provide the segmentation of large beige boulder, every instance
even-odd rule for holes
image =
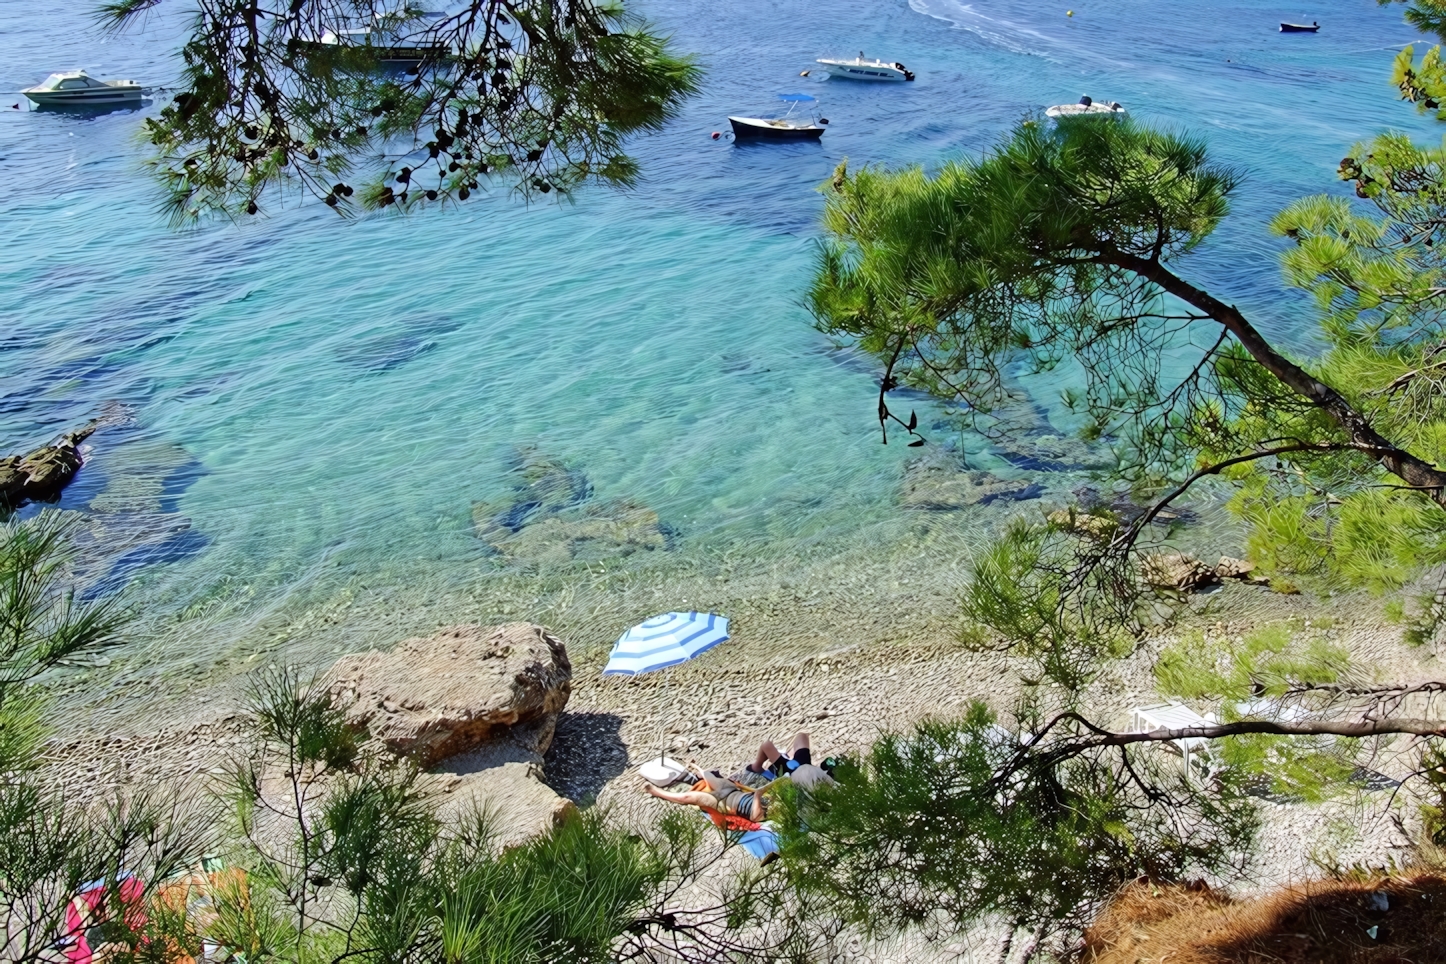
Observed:
[[[520,622],[491,627],[465,625],[447,628],[430,637],[405,640],[391,651],[345,655],[333,666],[329,678],[333,701],[346,711],[349,722],[366,729],[395,752],[413,757],[424,768],[492,742],[515,744],[525,751],[522,759],[539,762],[551,742],[557,715],[564,708],[571,693],[571,667],[563,642],[540,625]]]
[[[1188,553],[1152,553],[1144,556],[1141,561],[1141,573],[1144,581],[1152,587],[1188,592],[1217,583],[1220,578],[1213,567],[1208,566]]]
[[[450,758],[433,771],[442,818],[451,821],[461,821],[476,813],[483,813],[489,816],[495,844],[503,847],[516,845],[557,825],[576,811],[576,804],[560,795],[544,782],[540,762],[521,758],[527,754],[489,753],[484,749]]]

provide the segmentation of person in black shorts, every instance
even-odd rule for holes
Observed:
[[[788,755],[783,754],[772,741],[765,741],[760,747],[754,761],[731,778],[736,782],[752,787],[759,787],[776,778],[789,778],[797,786],[806,791],[811,791],[821,784],[831,784],[835,782],[829,773],[812,763],[809,733],[801,730],[793,737]]]
[[[757,774],[771,773],[775,777],[787,775],[801,766],[812,764],[809,732],[799,731],[792,740],[789,753],[784,755],[772,741],[766,741],[760,746],[753,763],[746,767],[746,771]]]

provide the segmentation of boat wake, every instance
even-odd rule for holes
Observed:
[[[1086,46],[1073,44],[1041,32],[1035,28],[1010,20],[981,13],[972,4],[956,0],[909,0],[909,5],[914,11],[949,23],[975,34],[991,44],[1019,54],[1041,57],[1052,61],[1077,63],[1083,60],[1119,66],[1130,66],[1124,62],[1105,57]]]

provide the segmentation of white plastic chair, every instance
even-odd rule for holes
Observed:
[[[1167,703],[1135,708],[1131,713],[1130,732],[1149,732],[1160,729],[1177,729],[1212,725],[1216,722],[1212,716],[1202,716],[1183,704]],[[1207,779],[1215,768],[1210,746],[1211,741],[1203,737],[1188,737],[1180,739],[1164,741],[1164,745],[1181,755],[1187,778],[1191,775],[1192,764],[1202,765]]]

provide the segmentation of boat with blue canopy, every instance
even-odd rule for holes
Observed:
[[[782,117],[768,118],[728,116],[736,139],[811,140],[820,139],[828,120],[820,118],[816,120],[812,117],[794,116],[794,112],[802,105],[816,103],[816,97],[803,93],[778,94],[779,99],[790,106]]]

